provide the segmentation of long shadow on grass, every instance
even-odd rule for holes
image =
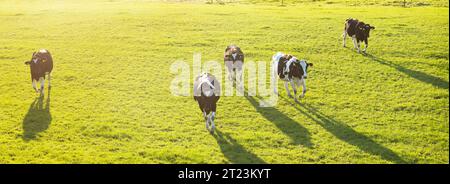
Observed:
[[[219,130],[217,129],[215,130],[216,134],[215,133],[214,137],[217,141],[218,145],[219,145],[221,150],[224,155],[231,163],[248,164],[250,163],[255,164],[265,164],[265,162],[260,158],[256,155],[248,151],[234,139],[229,135],[227,133],[223,133]]]
[[[357,132],[350,127],[344,123],[338,121],[322,113],[315,108],[311,106],[304,104],[298,103],[302,108],[299,107],[293,103],[293,107],[301,113],[317,123],[329,132],[339,139],[357,147],[361,150],[367,153],[374,155],[380,156],[384,160],[390,161],[395,163],[399,163],[403,164],[408,162],[405,161],[390,149],[383,146],[377,143],[368,137],[363,134]],[[283,97],[286,101],[287,99]]]
[[[22,138],[27,141],[34,139],[35,139],[37,134],[46,130],[47,130],[52,120],[52,117],[50,111],[50,87],[48,90],[46,102],[44,107],[44,96],[42,96],[35,98],[33,102],[32,102],[26,115],[23,120],[23,129],[24,133]]]
[[[445,89],[449,89],[449,82],[446,81],[438,77],[433,76],[423,72],[419,71],[412,70],[399,65],[384,59],[380,58],[377,57],[370,54],[365,54],[364,56],[371,59],[372,60],[381,64],[394,68],[399,71],[406,74],[411,77],[416,79],[422,82],[430,84],[439,88]]]
[[[299,144],[310,148],[313,146],[310,139],[310,134],[308,130],[297,122],[273,107],[259,107],[259,101],[253,97],[247,95],[246,98],[253,106],[256,110],[260,114],[269,121],[273,123],[285,134],[290,137],[293,143],[297,145]]]

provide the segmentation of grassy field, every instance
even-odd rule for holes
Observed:
[[[432,6],[408,8],[382,6],[356,7],[330,3],[300,4],[284,7],[260,4],[244,4],[212,5],[201,3],[172,3],[116,1],[65,1],[61,2],[43,1],[0,1],[0,163],[445,163],[449,164],[449,8]],[[278,105],[272,108],[260,108],[257,101],[259,97],[222,97],[219,102],[216,123],[218,130],[215,136],[206,131],[198,106],[192,97],[171,96],[169,85],[175,76],[169,72],[173,61],[183,60],[192,65],[193,52],[201,52],[203,62],[211,60],[222,61],[224,48],[231,43],[239,45],[246,54],[247,61],[268,61],[276,51],[283,51],[307,59],[315,65],[309,72],[308,85],[309,91],[299,105],[287,98],[281,82],[278,87],[281,95]],[[47,48],[53,55],[55,66],[52,77],[52,88],[42,99],[35,94],[30,83],[29,68],[23,64],[38,48]],[[349,17],[356,17],[377,27],[371,34],[368,55],[361,55],[350,49],[350,39],[347,48],[342,48],[343,21]]]
[[[283,0],[283,5],[290,6],[288,5],[297,4],[301,5],[304,4],[311,4],[320,5],[324,4],[329,5],[333,4],[334,5],[357,6],[394,6],[417,7],[429,6],[442,7],[449,7],[449,0]],[[224,0],[220,1],[225,3],[232,2],[247,3],[270,4],[276,4],[281,5],[281,0]]]

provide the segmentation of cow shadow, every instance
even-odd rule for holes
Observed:
[[[436,87],[443,89],[449,89],[449,82],[446,81],[438,77],[433,76],[429,74],[419,71],[412,70],[399,65],[392,62],[366,53],[364,56],[370,59],[383,65],[385,65],[393,68],[415,79],[425,83],[431,84]]]
[[[228,134],[226,133],[222,133],[220,130],[216,129],[215,131],[216,133],[213,137],[215,138],[217,142],[220,147],[221,151],[227,159],[229,161],[232,163],[245,164],[266,164],[263,160],[253,153],[252,153],[247,150]]]
[[[280,130],[291,139],[292,143],[296,145],[302,145],[308,148],[312,148],[313,145],[310,139],[310,134],[308,130],[297,122],[283,113],[277,109],[273,107],[260,107],[258,99],[255,99],[254,97],[246,95],[247,100],[249,101],[256,110],[259,113],[266,119],[272,123]]]
[[[315,108],[311,106],[305,104],[297,103],[300,107],[297,105],[293,105],[294,108],[304,115],[310,119],[314,121],[337,138],[359,148],[361,150],[372,155],[376,155],[380,157],[384,160],[390,161],[399,164],[403,164],[408,163],[391,150],[379,144],[363,134],[359,133],[344,123],[336,120],[322,113]]]
[[[40,97],[36,97],[32,103],[31,104],[28,111],[23,120],[23,134],[22,138],[26,141],[32,140],[36,138],[37,134],[46,130],[47,130],[52,120],[52,117],[50,111],[50,93],[51,91],[49,87],[48,90],[46,101],[44,103],[44,97],[42,94]]]

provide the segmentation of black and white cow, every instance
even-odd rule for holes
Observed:
[[[231,81],[238,83],[242,82],[242,75],[243,71],[242,71],[244,59],[244,54],[240,48],[238,46],[234,45],[230,45],[225,49],[224,58],[225,66],[227,67],[228,71],[228,79]]]
[[[347,35],[351,37],[352,37],[353,42],[355,49],[357,49],[358,53],[360,53],[360,42],[364,41],[365,45],[363,52],[367,52],[366,51],[368,47],[368,39],[370,35],[370,30],[375,29],[375,27],[365,23],[357,20],[357,19],[350,18],[345,21],[345,24],[343,36],[343,46],[346,47],[346,39]]]
[[[30,66],[32,85],[36,92],[40,91],[42,96],[44,94],[44,90],[45,76],[47,73],[48,77],[48,86],[50,89],[51,85],[51,74],[53,67],[53,62],[52,57],[49,51],[45,49],[42,49],[37,52],[34,52],[30,61],[26,61],[25,64]],[[40,82],[40,89],[37,89],[36,84],[39,80]]]
[[[218,80],[212,75],[208,73],[204,73],[198,76],[197,76],[194,82],[194,99],[198,102],[200,110],[202,111],[204,118],[206,122],[206,128],[211,132],[209,133],[214,133],[215,126],[214,121],[216,113],[216,109],[217,105],[216,105],[220,97],[220,84]]]
[[[309,63],[305,60],[299,60],[295,57],[291,55],[285,54],[279,52],[272,56],[272,64],[273,68],[272,75],[272,81],[276,80],[277,75],[284,83],[285,87],[289,97],[292,97],[289,90],[288,85],[290,82],[292,89],[293,87],[295,101],[297,101],[297,89],[301,86],[304,88],[300,97],[303,98],[306,92],[306,85],[307,73],[308,67],[312,67],[314,65],[311,63]],[[274,86],[274,94],[278,94],[277,90],[277,86]]]

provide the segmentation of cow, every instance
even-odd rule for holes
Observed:
[[[351,37],[352,37],[354,48],[357,49],[358,53],[360,53],[360,42],[364,41],[365,45],[365,47],[363,51],[365,53],[368,47],[368,39],[370,35],[370,30],[375,29],[375,27],[365,23],[357,20],[357,19],[350,18],[345,21],[343,37],[343,47],[346,47],[346,39],[347,35]]]
[[[228,70],[228,79],[234,83],[239,83],[239,85],[242,81],[242,75],[243,71],[242,71],[244,59],[244,54],[240,48],[238,46],[234,45],[230,45],[225,49],[224,58],[224,63]]]
[[[206,123],[206,128],[213,135],[215,127],[214,120],[216,115],[216,111],[217,103],[220,98],[220,84],[218,80],[211,74],[207,73],[203,73],[195,78],[194,85],[194,100],[198,102],[199,107],[202,112],[204,118]]]
[[[30,66],[30,70],[32,83],[32,86],[36,92],[37,94],[40,90],[41,95],[44,95],[44,90],[45,76],[47,73],[48,77],[48,88],[52,87],[51,86],[51,74],[53,67],[53,60],[51,55],[49,51],[45,49],[41,49],[38,51],[33,53],[30,61],[25,61],[25,64]],[[36,84],[36,82],[40,82],[40,89],[37,89]]]
[[[308,63],[306,60],[302,59],[300,60],[293,56],[288,54],[284,54],[279,52],[272,56],[272,81],[276,80],[277,76],[284,81],[284,85],[286,89],[288,96],[292,98],[288,86],[290,82],[292,89],[293,87],[295,101],[298,102],[297,95],[297,90],[300,86],[304,87],[300,98],[304,97],[307,89],[306,86],[307,73],[308,67],[312,67],[313,65],[312,63]],[[278,95],[277,89],[277,85],[274,88],[274,93]]]

